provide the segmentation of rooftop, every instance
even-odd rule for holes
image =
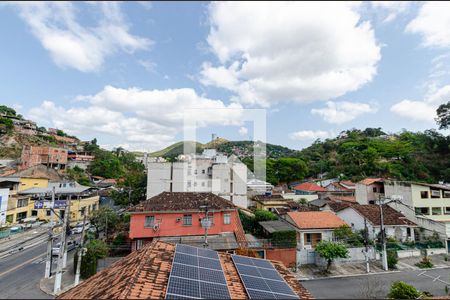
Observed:
[[[384,179],[382,178],[367,178],[362,180],[358,183],[360,183],[364,185],[370,185],[374,183],[379,183],[384,182]]]
[[[383,221],[384,225],[401,225],[416,226],[416,224],[410,221],[401,213],[397,211],[391,207],[387,205],[383,205]],[[350,206],[361,215],[367,219],[372,225],[379,226],[380,224],[380,210],[379,205],[370,204],[368,205],[363,205],[355,204]]]
[[[57,299],[144,299],[161,299],[165,298],[176,245],[160,241],[156,241],[146,245],[141,249],[120,260],[86,280],[77,286],[60,295]],[[249,299],[230,254],[224,253],[219,253],[219,257],[230,295],[232,299]],[[311,295],[288,270],[279,262],[272,261],[272,264],[281,276],[301,299],[312,299]]]
[[[199,207],[207,203],[210,210],[232,210],[237,208],[232,202],[214,194],[209,192],[205,193],[197,192],[163,192],[151,198],[141,202],[128,210],[131,212],[145,212],[150,211],[154,212],[171,211],[200,211]]]
[[[282,220],[278,220],[274,221],[262,221],[258,223],[266,230],[266,231],[270,233],[284,231],[290,231],[295,230],[295,227],[287,222]]]
[[[80,194],[87,191],[91,189],[91,187],[81,185],[76,182],[49,182],[48,187],[42,188],[32,188],[24,190],[19,192],[19,194],[26,194],[30,195],[37,194],[48,194],[52,193],[53,187],[55,188],[55,193],[58,194]]]
[[[283,198],[283,196],[279,194],[273,194],[271,195],[257,195],[253,197],[253,200],[258,202],[273,201],[287,201],[287,199]]]
[[[343,225],[348,225],[344,221],[337,216],[334,212],[324,211],[311,211],[307,212],[288,212],[287,214],[292,220],[298,228],[303,229],[332,229],[337,228]]]
[[[294,186],[293,189],[295,190],[299,190],[313,192],[327,192],[327,189],[313,183],[307,182],[305,182]]]
[[[333,195],[329,195],[325,197],[325,198],[331,201],[338,202],[342,201],[346,202],[350,202],[355,203],[357,202],[355,196],[347,196]]]

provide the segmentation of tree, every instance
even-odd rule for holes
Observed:
[[[9,133],[13,131],[14,127],[14,125],[11,119],[6,118],[2,117],[0,117],[0,133]]]
[[[348,251],[346,247],[342,244],[329,241],[320,241],[316,246],[315,250],[319,255],[321,257],[327,260],[327,266],[326,271],[328,272],[331,265],[333,261],[337,258],[347,258],[348,256]]]
[[[449,102],[442,104],[439,106],[436,112],[437,112],[437,118],[435,119],[438,125],[439,125],[439,129],[448,129],[450,126],[450,100]]]
[[[16,111],[12,108],[8,107],[4,105],[0,105],[0,113],[4,114],[8,116],[16,116]]]
[[[107,237],[109,232],[115,228],[119,222],[119,218],[117,214],[111,209],[106,207],[103,207],[93,212],[90,218],[90,222],[94,227],[96,231],[96,238],[98,238],[100,233],[100,231],[105,230],[105,233]]]
[[[395,281],[391,286],[390,291],[387,296],[388,298],[395,299],[416,299],[420,297],[421,293],[414,287],[401,281]]]
[[[278,216],[273,213],[269,211],[262,209],[256,209],[254,212],[255,217],[255,221],[258,222],[265,221],[278,220]]]
[[[105,242],[98,240],[91,240],[87,245],[87,251],[82,257],[80,272],[81,277],[85,279],[89,278],[96,273],[98,259],[104,258],[108,255],[109,249]],[[74,266],[76,266],[78,259],[78,255],[74,255]],[[76,268],[74,268],[75,273]]]

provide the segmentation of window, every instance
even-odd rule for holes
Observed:
[[[192,215],[184,215],[183,218],[183,225],[186,226],[192,226]]]
[[[373,187],[373,192],[376,193],[377,192],[377,188],[375,187]]]
[[[197,186],[197,182],[194,182],[194,187],[196,187]]]
[[[443,198],[450,198],[450,191],[443,191]]]
[[[224,224],[229,225],[227,224],[231,224],[231,214],[227,213],[228,214],[224,214]]]
[[[450,207],[445,207],[444,210],[444,214],[449,215],[450,215]]]
[[[92,211],[95,211],[97,208],[97,204],[93,204],[92,207]]]
[[[46,210],[46,216],[51,216],[51,210]]]
[[[194,174],[197,175],[197,170],[194,170]]]
[[[142,248],[143,242],[142,240],[136,240],[136,250],[138,250]]]
[[[306,233],[305,236],[306,244],[311,244],[312,240],[312,237],[310,233]]]
[[[439,198],[441,197],[441,193],[440,190],[431,190],[431,198]]]
[[[32,218],[34,215],[34,217],[38,215],[38,211],[36,210],[32,210],[31,213]]]
[[[20,212],[22,213],[17,213],[16,216],[16,221],[21,221],[21,220],[26,218],[27,216],[27,212]]]
[[[205,186],[205,182],[202,182],[201,185],[203,188]]]
[[[81,208],[80,215],[83,216],[85,215],[86,207],[82,207],[84,208]]]
[[[28,204],[28,199],[18,199],[17,202],[17,208],[24,207],[26,207]]]
[[[428,197],[428,191],[421,191],[420,194],[421,194],[421,198],[423,199],[427,199]]]
[[[415,214],[418,215],[429,215],[429,208],[427,207],[416,207],[415,210]]]
[[[145,222],[144,227],[153,227],[154,225],[154,216],[145,216]]]
[[[380,193],[384,193],[384,187],[380,187]]]
[[[188,188],[191,187],[191,181],[189,181],[191,180],[187,181],[187,186]]]
[[[205,170],[203,168],[202,173],[203,174],[205,174]]]
[[[442,215],[442,208],[440,207],[432,207],[432,215]]]

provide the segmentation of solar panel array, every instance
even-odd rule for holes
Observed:
[[[232,259],[243,283],[250,299],[299,299],[298,295],[294,293],[294,292],[270,262],[266,260],[236,255],[232,255]]]
[[[228,289],[227,283],[220,263],[219,257],[216,251],[189,246],[181,244],[177,244],[170,274],[166,296],[166,299],[231,299]]]

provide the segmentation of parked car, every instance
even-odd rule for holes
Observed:
[[[75,241],[68,241],[67,244],[67,251],[69,252],[73,250],[77,247],[78,243]],[[61,244],[59,241],[52,249],[52,255],[54,256],[58,256],[60,251]]]
[[[72,227],[71,234],[81,234],[83,229],[83,225],[82,223],[78,223],[73,229]],[[86,223],[84,227],[86,232],[90,227],[90,223]]]

